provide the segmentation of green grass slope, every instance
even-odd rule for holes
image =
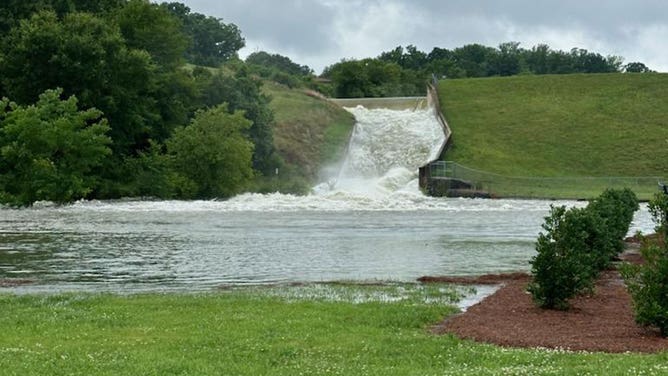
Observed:
[[[668,176],[668,74],[597,74],[583,75],[524,76],[499,78],[444,80],[440,82],[439,91],[443,111],[453,131],[453,146],[445,158],[468,167],[507,176],[546,177],[619,177]],[[597,195],[596,191],[587,192],[586,186],[595,180],[577,182],[565,180],[561,192],[569,186],[575,188],[570,192],[542,193],[547,196],[585,198]],[[510,189],[500,195],[531,195],[531,192]],[[651,189],[656,189],[656,178]]]
[[[280,156],[284,159],[291,174],[300,176],[311,182],[315,180],[321,168],[327,165],[337,162],[344,154],[349,138],[354,126],[354,116],[337,105],[314,95],[302,89],[290,89],[284,86],[270,82],[265,82],[263,92],[271,96],[270,108],[274,111],[276,124],[274,130],[274,143]]]

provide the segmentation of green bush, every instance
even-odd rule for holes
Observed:
[[[594,200],[585,208],[572,208],[568,210],[564,207],[552,207],[550,216],[546,217],[543,228],[546,232],[539,235],[536,247],[538,254],[531,260],[533,279],[528,288],[534,300],[540,307],[552,309],[567,309],[569,299],[591,288],[600,271],[608,267],[613,258],[623,250],[623,242],[633,218],[633,213],[639,208],[636,196],[631,190],[607,190]]]
[[[618,190],[609,189],[605,191],[588,205],[587,209],[602,220],[603,224],[603,232],[602,236],[606,237],[601,247],[594,249],[595,252],[600,253],[600,261],[599,268],[602,269],[606,268],[612,260],[622,252],[624,248],[624,240],[632,222],[634,214],[639,208],[638,200],[636,196],[629,188]]]
[[[44,91],[35,105],[20,106],[6,99],[0,100],[0,203],[23,206],[27,206],[37,201],[44,200],[62,203],[85,198],[95,187],[97,183],[94,172],[111,153],[109,146],[111,141],[107,134],[109,127],[101,112],[95,109],[79,110],[77,97],[72,96],[67,99],[61,99],[62,89]]]
[[[642,325],[658,327],[663,337],[668,336],[668,249],[667,245],[650,244],[645,242],[641,250],[645,263],[641,265],[632,265],[628,264],[622,269],[622,273],[634,302],[634,308],[637,322]]]
[[[225,104],[203,111],[198,111],[190,125],[183,128],[177,128],[172,136],[167,142],[167,149],[173,171],[180,176],[179,180],[186,183],[189,188],[182,195],[191,194],[183,198],[194,198],[199,199],[215,197],[226,198],[240,192],[250,183],[253,176],[252,163],[253,143],[244,135],[244,131],[251,127],[251,121],[245,118],[243,112],[239,111],[229,114],[227,105]]]
[[[650,202],[648,206],[651,215],[654,221],[657,225],[656,229],[657,233],[663,233],[664,235],[668,235],[668,195],[663,193],[657,193],[654,198]]]
[[[595,273],[592,260],[592,254],[585,249],[589,236],[589,229],[595,217],[591,216],[585,209],[573,209],[567,210],[562,206],[552,208],[549,216],[545,218],[545,222],[542,226],[545,232],[540,234],[537,241],[536,249],[538,253],[531,261],[532,267],[533,280],[529,285],[528,289],[536,303],[541,307],[551,309],[568,309],[568,300],[579,293],[592,289]]]
[[[643,265],[625,265],[621,271],[634,301],[634,308],[637,322],[642,325],[658,327],[663,337],[668,336],[668,245],[666,241],[668,217],[668,195],[659,192],[649,203],[649,210],[657,226],[658,237],[652,242],[644,238],[641,251],[644,261]]]

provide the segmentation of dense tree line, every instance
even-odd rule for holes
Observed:
[[[273,171],[281,162],[273,150],[272,129],[273,116],[267,104],[269,99],[260,93],[261,83],[238,58],[237,52],[245,43],[238,28],[219,19],[192,12],[181,3],[155,4],[145,0],[41,0],[28,2],[11,0],[0,3],[0,98],[0,125],[0,203],[29,204],[37,200],[64,202],[82,198],[110,198],[141,195],[169,198],[196,198],[227,197],[249,187],[254,177]],[[227,69],[208,69],[222,65]]]
[[[344,60],[326,68],[322,75],[332,80],[334,88],[334,95],[341,97],[374,97],[423,94],[424,90],[424,82],[433,74],[439,78],[453,78],[507,76],[522,74],[612,73],[617,72],[647,72],[651,71],[643,63],[635,62],[623,65],[621,56],[605,56],[583,49],[575,48],[568,52],[552,49],[544,44],[535,46],[530,49],[521,48],[518,42],[508,42],[500,45],[496,48],[475,44],[470,44],[451,50],[437,47],[428,53],[418,50],[415,46],[399,47],[383,53],[379,57],[360,60]]]

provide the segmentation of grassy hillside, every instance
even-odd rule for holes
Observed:
[[[343,155],[354,125],[354,117],[340,107],[321,98],[311,95],[301,89],[290,89],[284,86],[270,82],[266,82],[263,87],[263,92],[271,96],[270,106],[274,112],[276,123],[274,130],[274,143],[280,156],[284,159],[287,164],[285,173],[293,177],[300,177],[310,184],[317,178],[320,168],[338,161]]]
[[[439,88],[443,110],[453,131],[453,147],[446,158],[472,168],[508,176],[553,177],[668,176],[668,74],[598,74],[591,75],[525,76],[501,78],[446,80],[441,82]],[[587,182],[583,178],[582,186],[567,194],[555,194],[556,197],[586,198],[592,195],[586,191]],[[510,192],[499,192],[503,195],[523,195],[522,191],[512,192],[512,187]],[[654,178],[653,189],[657,186]],[[572,186],[572,181],[564,185]]]

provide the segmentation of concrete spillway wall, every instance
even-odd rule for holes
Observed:
[[[331,99],[331,101],[343,107],[355,107],[360,105],[368,109],[377,109],[381,108],[395,110],[404,110],[408,109],[410,110],[423,109],[427,107],[429,103],[428,95],[427,97],[403,97],[381,98],[341,98]]]

